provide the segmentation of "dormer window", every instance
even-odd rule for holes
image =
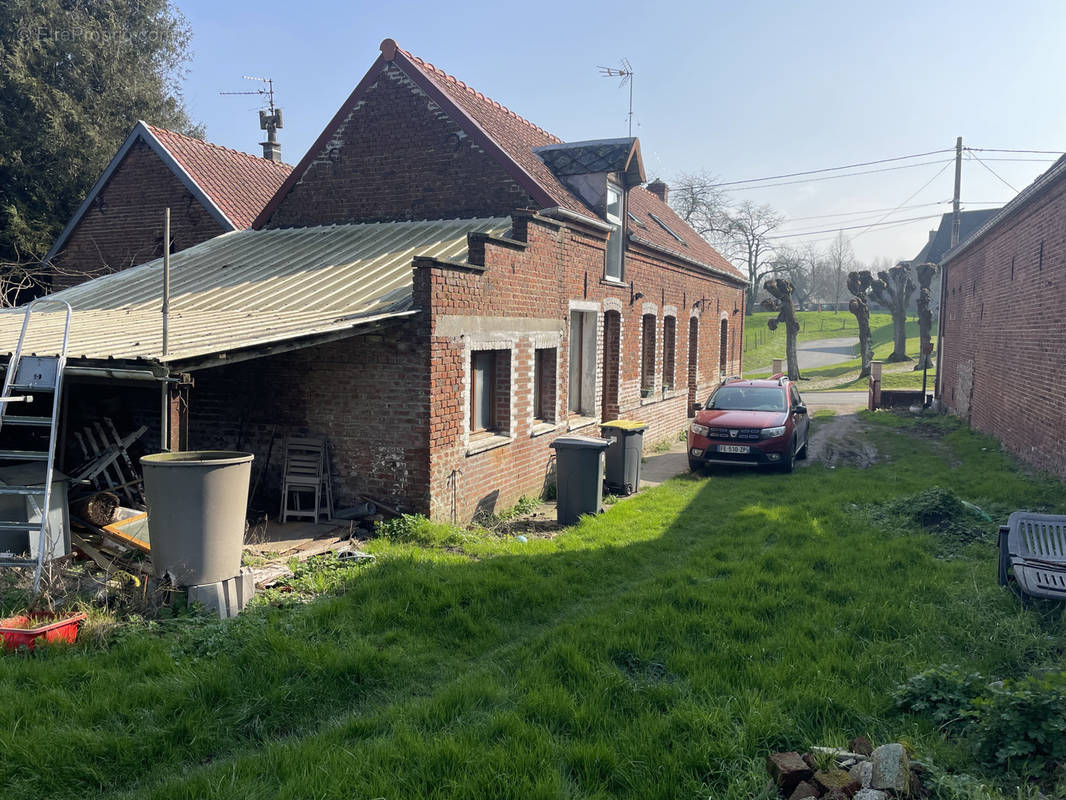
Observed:
[[[552,144],[536,147],[531,150],[565,186],[597,217],[603,216],[610,227],[605,258],[604,277],[610,281],[622,281],[624,268],[624,246],[627,215],[625,192],[643,183],[645,179],[638,140],[634,137]],[[639,227],[647,227],[638,221]]]
[[[612,225],[607,244],[605,271],[606,278],[618,281],[622,280],[622,264],[623,260],[622,233],[623,229],[622,222],[622,190],[608,182],[606,200],[606,221]]]

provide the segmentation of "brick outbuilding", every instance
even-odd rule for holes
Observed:
[[[1066,451],[1062,446],[1062,433],[1066,420],[1066,398],[1056,378],[1066,346],[1066,332],[1061,323],[1062,310],[1066,305],[1066,157],[1061,158],[973,235],[943,257],[939,348],[938,397],[953,412],[963,417],[976,429],[996,436],[1009,450],[1028,463],[1066,479]]]
[[[247,229],[290,172],[292,167],[141,122],[136,124],[53,245],[45,259],[50,266],[52,288],[58,290],[155,259],[163,253],[163,216],[165,208],[171,208],[171,252],[177,252],[228,231]]]
[[[371,69],[247,231],[228,233],[174,255],[170,348],[161,351],[156,325],[161,266],[157,261],[62,293],[75,307],[74,348],[85,365],[128,363],[163,377],[191,375],[196,388],[172,402],[162,435],[175,447],[234,447],[254,451],[261,470],[274,450],[265,485],[276,488],[278,447],[285,436],[312,433],[330,437],[337,496],[341,504],[367,494],[406,511],[459,520],[508,507],[524,495],[539,495],[553,479],[551,441],[566,432],[597,433],[600,422],[621,418],[645,420],[649,442],[674,437],[720,378],[741,372],[746,279],[669,209],[662,181],[647,188],[636,138],[564,142],[386,39]],[[15,321],[0,313],[0,335],[10,338]]]

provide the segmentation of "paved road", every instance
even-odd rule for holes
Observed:
[[[797,346],[797,352],[800,370],[828,366],[856,359],[855,348],[858,343],[858,337],[842,338],[824,339],[799,342]]]
[[[855,349],[858,343],[857,337],[840,338],[813,340],[797,343],[798,366],[802,370],[827,366],[852,360],[856,358]],[[772,368],[770,364],[763,368],[769,372]],[[761,369],[755,369],[756,374],[760,373]]]

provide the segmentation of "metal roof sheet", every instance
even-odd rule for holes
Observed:
[[[331,333],[411,312],[412,260],[416,255],[459,261],[467,259],[467,235],[472,232],[503,233],[511,226],[508,218],[471,219],[354,224],[299,228],[234,231],[171,255],[171,289],[167,356],[162,354],[162,259],[84,283],[51,296],[67,301],[74,308],[68,357],[89,359],[142,359],[171,363],[293,339]],[[61,313],[42,312],[34,317],[23,352],[54,353],[59,347],[62,325]],[[21,308],[0,310],[0,352],[13,352],[24,314]]]

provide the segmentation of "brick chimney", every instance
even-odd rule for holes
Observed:
[[[267,141],[260,143],[263,149],[263,158],[278,163],[282,162],[281,153],[281,146],[276,137],[276,130],[283,127],[282,109],[271,106],[270,114],[262,108],[259,112],[261,130],[265,130],[267,134]]]
[[[646,188],[661,199],[665,204],[668,200],[668,185],[660,179],[657,179],[652,182],[647,184]]]

